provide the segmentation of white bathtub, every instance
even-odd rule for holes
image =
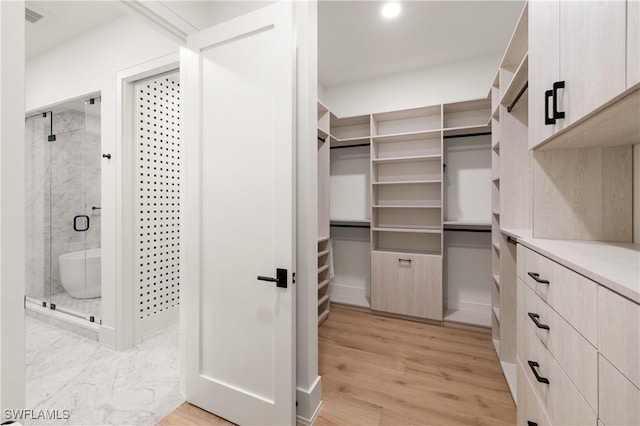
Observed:
[[[92,249],[66,253],[59,256],[59,266],[61,282],[67,293],[74,298],[95,298],[101,296],[101,248]]]

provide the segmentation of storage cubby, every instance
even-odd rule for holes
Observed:
[[[435,131],[416,134],[376,137],[373,138],[374,143],[372,153],[372,159],[383,159],[401,157],[432,156],[440,154],[442,150],[441,143],[441,131]]]
[[[373,189],[373,207],[377,208],[380,206],[394,206],[399,207],[408,206],[417,207],[421,206],[426,207],[441,207],[442,203],[441,190],[441,182],[435,183],[386,183],[374,184]]]
[[[337,118],[334,114],[331,117],[331,134],[332,138],[331,143],[332,147],[369,144],[370,140],[370,115],[342,118]]]
[[[412,133],[425,132],[442,129],[442,124],[441,105],[399,111],[375,114],[373,115],[372,128],[372,136],[379,136]]]
[[[488,126],[491,115],[491,101],[488,97],[483,99],[447,104],[443,105],[443,125],[444,129],[481,127],[481,126]]]
[[[440,154],[426,157],[407,157],[400,159],[387,158],[383,159],[373,160],[373,164],[374,182],[380,183],[391,182],[437,181],[442,179],[441,158]]]
[[[373,214],[373,222],[376,228],[400,228],[434,230],[441,230],[441,208],[375,208]]]
[[[318,254],[318,283],[317,287],[318,297],[318,325],[328,318],[330,310],[329,290],[330,278],[330,242],[329,237],[325,237],[318,240],[317,252]]]
[[[442,252],[441,233],[409,233],[380,231],[373,233],[374,237],[373,244],[374,250],[381,251],[391,251],[401,253],[405,252],[410,253],[431,254],[440,255]]]

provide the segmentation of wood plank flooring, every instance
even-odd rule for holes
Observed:
[[[515,407],[500,368],[489,334],[443,327],[369,314],[333,305],[330,316],[319,329],[319,373],[322,377],[324,404],[315,422],[314,426],[351,425],[512,425],[516,423]],[[211,414],[185,403],[160,422],[160,426],[225,425],[230,424]]]

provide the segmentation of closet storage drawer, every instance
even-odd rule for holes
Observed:
[[[621,373],[637,387],[640,387],[640,305],[622,297],[603,287],[598,287],[598,348],[602,355],[608,359]]]
[[[517,412],[517,426],[545,426],[552,425],[537,398],[532,386],[527,377],[522,365],[518,364],[517,369],[517,393],[518,397]]]
[[[372,251],[371,297],[371,304],[372,310],[435,320],[442,320],[442,260],[440,255],[426,255],[410,253],[377,251]]]
[[[519,244],[517,250],[517,274],[527,285],[588,340],[597,347],[597,284],[592,281],[553,261]]]
[[[540,340],[573,382],[595,412],[597,409],[598,384],[597,377],[598,354],[595,347],[591,344],[556,312],[530,289],[522,280],[518,278],[518,286],[517,295],[519,312]]]
[[[522,314],[518,314],[518,341],[517,350],[519,362],[552,424],[565,425],[596,425],[597,416],[560,366],[533,331],[526,321]],[[585,372],[583,374],[597,374],[597,372]]]
[[[599,358],[599,416],[605,425],[640,425],[640,390],[617,370],[607,359],[600,355]]]

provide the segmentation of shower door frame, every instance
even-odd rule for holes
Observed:
[[[138,81],[169,72],[179,70],[179,54],[176,52],[126,69],[117,73],[116,110],[116,145],[115,157],[116,173],[116,224],[115,240],[116,256],[115,266],[116,272],[114,307],[115,319],[114,328],[101,326],[100,335],[100,342],[118,350],[125,350],[136,345],[140,339],[136,322],[135,259],[135,241],[131,236],[135,234],[136,223],[135,206],[136,185],[135,180],[135,133],[134,129],[135,101],[135,85]],[[104,310],[109,305],[103,305]]]

